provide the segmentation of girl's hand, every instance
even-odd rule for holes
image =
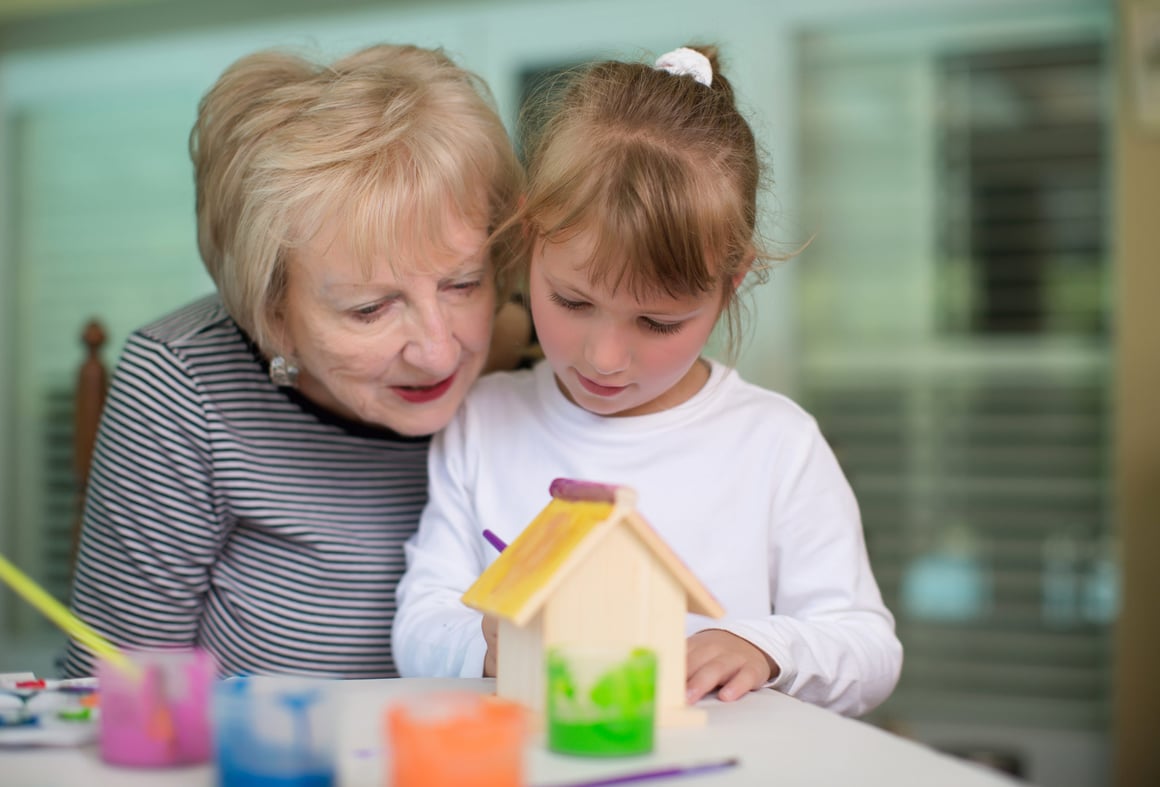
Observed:
[[[688,704],[695,703],[715,689],[719,689],[717,697],[723,701],[734,701],[754,689],[759,688],[779,674],[780,668],[761,650],[745,639],[721,629],[708,629],[692,635],[687,641],[687,677],[686,692]]]
[[[483,677],[495,677],[497,672],[498,632],[498,618],[493,616],[485,615],[482,621],[482,630],[487,646],[483,668]]]

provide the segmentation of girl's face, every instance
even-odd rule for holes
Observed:
[[[335,224],[326,227],[310,243],[290,256],[282,321],[284,354],[294,357],[299,367],[299,390],[315,403],[341,416],[413,436],[433,434],[448,423],[486,362],[495,302],[494,281],[484,246],[486,231],[460,220],[450,222],[444,249],[419,250],[414,259],[389,261],[383,256],[373,259],[369,279],[364,264]]]
[[[589,282],[587,264],[595,238],[586,230],[560,242],[539,241],[531,259],[529,288],[530,304],[539,342],[563,392],[575,403],[593,413],[606,416],[631,416],[663,411],[680,404],[695,394],[707,380],[709,370],[698,360],[718,318],[723,302],[719,291],[677,298],[661,294],[642,301],[622,290],[615,292]]]

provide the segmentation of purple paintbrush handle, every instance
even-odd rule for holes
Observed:
[[[650,770],[593,780],[571,783],[557,787],[611,787],[615,785],[632,784],[648,781],[703,774],[717,771],[736,766],[740,763],[736,757],[720,761],[684,766],[675,766]]]
[[[494,533],[488,529],[484,529],[482,533],[483,536],[497,551],[502,553],[508,545]]]

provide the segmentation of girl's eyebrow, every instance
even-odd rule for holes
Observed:
[[[691,311],[675,313],[663,311],[656,311],[642,308],[641,315],[647,317],[676,322],[684,321],[690,319],[698,314],[703,310],[701,306]]]
[[[587,290],[581,288],[570,282],[561,282],[558,277],[546,270],[541,273],[543,277],[551,288],[557,290],[567,290],[577,295],[588,298],[589,294]]]
[[[638,299],[637,305],[640,316],[674,322],[678,322],[690,319],[703,311],[704,306],[699,306],[690,310],[674,312],[648,304],[641,303]],[[570,283],[561,283],[548,273],[543,273],[550,288],[560,293],[586,301],[594,300],[589,292]]]

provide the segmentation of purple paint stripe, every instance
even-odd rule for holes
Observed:
[[[675,766],[643,771],[598,779],[557,785],[552,787],[609,787],[613,785],[632,784],[648,781],[704,774],[718,771],[736,766],[740,763],[736,757],[720,761],[684,766]]]
[[[616,494],[617,486],[606,484],[562,478],[556,478],[550,485],[549,492],[552,497],[567,500],[614,503]]]

